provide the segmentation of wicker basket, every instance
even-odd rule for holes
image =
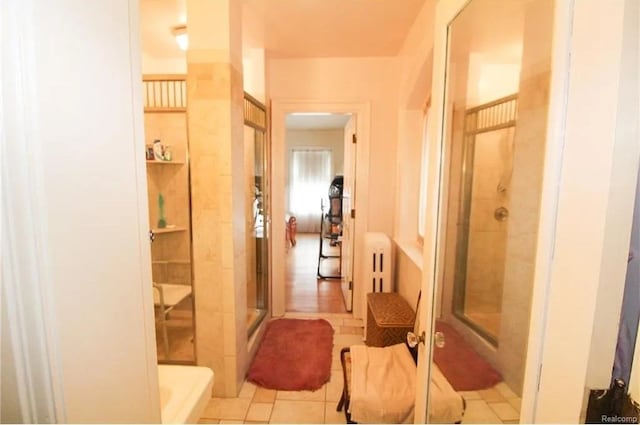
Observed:
[[[368,306],[367,319],[366,344],[370,346],[382,347],[405,342],[407,337],[407,332],[413,331],[415,319],[415,313],[409,304],[398,293],[384,293],[380,292],[367,294],[367,302]]]

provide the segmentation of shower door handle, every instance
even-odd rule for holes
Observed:
[[[407,333],[407,344],[412,348],[416,347],[420,343],[425,343],[425,333],[424,331],[419,335],[414,334],[416,333],[410,332]],[[435,332],[434,337],[434,345],[439,348],[443,348],[445,345],[445,337],[444,333],[440,332]]]
[[[417,335],[413,332],[408,332],[407,335],[407,343],[411,349],[415,347],[420,343],[424,343],[425,339],[425,333],[424,331],[419,335]]]

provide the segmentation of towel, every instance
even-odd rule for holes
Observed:
[[[387,347],[369,347],[361,345],[351,346],[351,384],[350,407],[351,419],[359,423],[413,423],[417,368],[405,344],[401,343]]]
[[[435,363],[432,363],[430,384],[429,423],[455,423],[461,421],[464,411],[464,404],[463,399],[452,387],[446,378]]]

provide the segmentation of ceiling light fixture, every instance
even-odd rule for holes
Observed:
[[[181,24],[172,28],[172,33],[174,36],[178,45],[181,50],[186,51],[188,47],[188,37],[187,28],[185,24]]]

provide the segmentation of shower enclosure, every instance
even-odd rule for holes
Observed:
[[[268,305],[269,257],[269,241],[270,223],[269,148],[267,136],[267,122],[266,107],[260,102],[245,92],[244,105],[244,155],[245,175],[247,179],[246,193],[247,241],[247,332],[250,337],[267,315]]]
[[[195,364],[195,326],[191,239],[191,200],[189,178],[189,153],[187,128],[186,75],[143,75],[143,90],[148,196],[154,305],[156,320],[156,335],[158,362]]]
[[[462,163],[460,168],[461,182],[458,218],[457,249],[455,261],[453,309],[454,314],[493,344],[497,346],[501,318],[503,285],[505,265],[513,165],[513,148],[517,106],[517,95],[511,95],[467,110],[464,115],[464,127]]]

